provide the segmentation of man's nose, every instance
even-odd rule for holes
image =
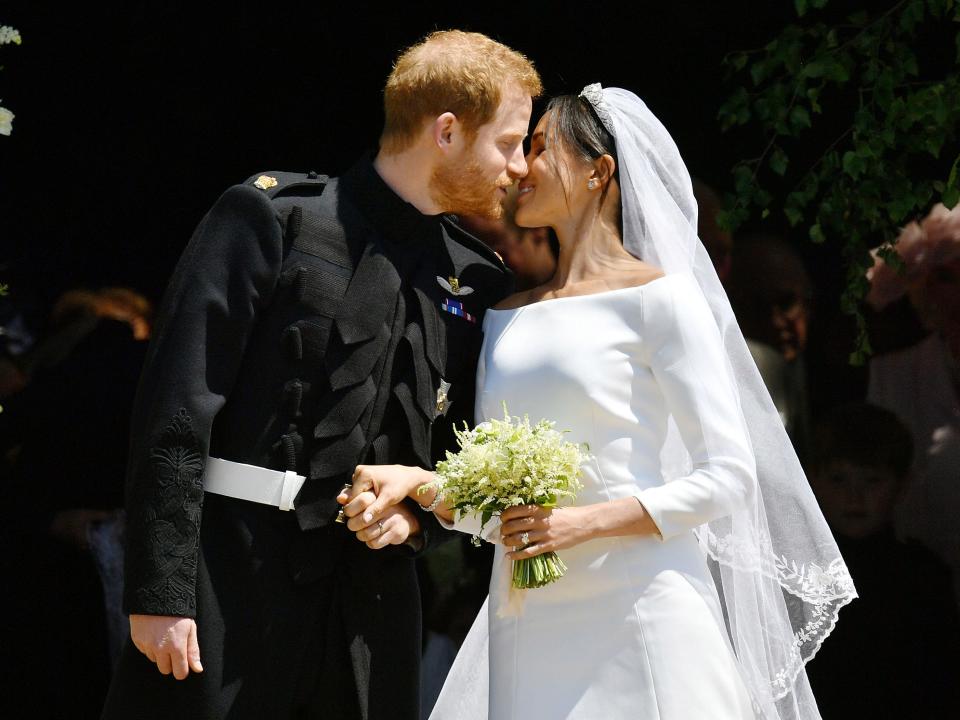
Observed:
[[[521,179],[527,175],[528,171],[528,165],[524,156],[522,147],[518,147],[513,154],[508,162],[507,169],[508,175],[515,180]]]

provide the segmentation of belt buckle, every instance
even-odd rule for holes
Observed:
[[[281,490],[279,509],[283,511],[289,511],[294,509],[294,501],[301,486],[300,477],[296,472],[288,470],[284,472]]]

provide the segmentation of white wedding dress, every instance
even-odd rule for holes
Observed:
[[[584,468],[578,506],[635,496],[646,508],[663,535],[592,540],[558,553],[570,569],[562,580],[543,588],[523,591],[509,602],[509,570],[502,545],[497,546],[489,597],[454,664],[431,718],[437,720],[620,720],[741,720],[756,716],[728,639],[716,589],[694,529],[739,507],[755,470],[736,391],[721,369],[726,359],[715,322],[692,277],[676,273],[637,287],[546,300],[515,309],[487,311],[477,383],[477,420],[503,416],[504,401],[511,415],[553,420],[569,441],[588,443],[593,458]],[[670,422],[675,422],[692,460],[689,471],[665,483],[659,457]],[[474,534],[481,527],[477,517],[464,517],[453,526]],[[498,540],[499,527],[491,520],[483,536]]]

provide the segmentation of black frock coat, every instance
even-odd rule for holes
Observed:
[[[138,391],[134,414],[127,485],[128,533],[125,600],[127,612],[196,617],[203,672],[180,682],[163,674],[131,645],[125,649],[104,710],[104,718],[351,718],[403,720],[417,718],[421,640],[419,596],[411,548],[403,546],[371,551],[334,520],[338,507],[333,499],[359,462],[430,466],[455,444],[451,425],[473,420],[474,379],[484,310],[509,293],[513,280],[496,255],[445,216],[424,216],[391,191],[366,158],[340,179],[276,172],[228,189],[201,222],[179,262],[166,293]],[[307,478],[291,512],[202,492],[203,466],[207,455],[279,470],[294,470]],[[419,514],[427,547],[446,535],[431,514]],[[459,281],[460,295],[449,292],[451,276]]]

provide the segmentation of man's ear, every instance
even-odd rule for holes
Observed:
[[[445,152],[454,144],[456,135],[459,131],[459,123],[456,116],[450,112],[445,112],[436,118],[432,124],[431,133],[433,143],[439,148]]]

